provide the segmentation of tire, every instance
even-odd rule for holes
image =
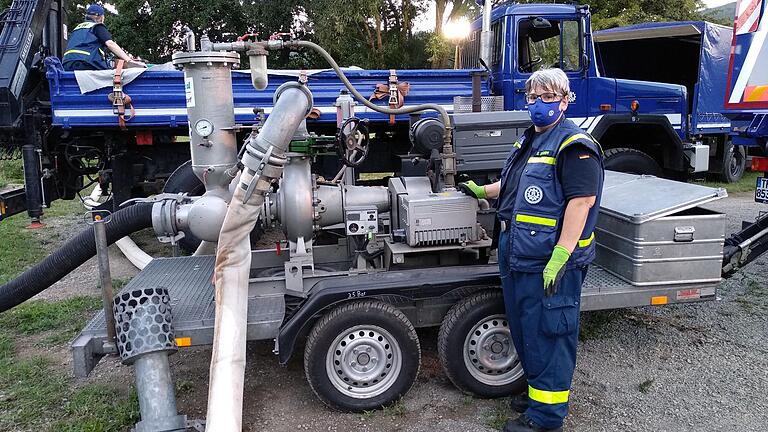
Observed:
[[[634,174],[642,174],[651,175],[659,177],[663,176],[663,170],[653,158],[644,152],[635,149],[627,148],[613,148],[605,151],[604,156],[604,164],[606,170],[611,170]]]
[[[334,409],[350,412],[361,412],[379,408],[400,399],[415,383],[421,360],[420,344],[414,327],[403,313],[386,303],[375,300],[366,300],[346,303],[334,309],[319,320],[309,334],[304,354],[305,373],[312,390],[324,404]]]
[[[743,176],[746,169],[746,152],[743,146],[734,146],[732,143],[728,142],[725,147],[725,153],[723,161],[722,171],[720,174],[720,180],[727,183],[734,183],[739,181]]]
[[[522,393],[526,388],[527,382],[509,333],[502,292],[497,290],[477,293],[460,301],[449,310],[440,327],[438,338],[438,349],[440,361],[448,378],[462,392],[481,397],[493,398]],[[472,349],[479,346],[482,350]]]
[[[163,193],[187,193],[191,196],[199,196],[205,193],[205,188],[203,184],[194,173],[192,169],[192,164],[190,159],[181,165],[170,175],[163,188]],[[190,254],[194,253],[202,241],[189,232],[185,232],[185,236],[179,241],[179,246],[186,252]]]

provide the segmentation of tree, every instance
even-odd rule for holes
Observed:
[[[425,37],[421,34],[414,34],[413,27],[416,17],[425,11],[425,2],[421,0],[311,0],[305,3],[305,10],[310,28],[306,33],[326,49],[342,64],[360,66],[366,68],[405,68],[422,67],[426,60],[424,53]]]
[[[128,51],[136,55],[140,55],[154,62],[162,62],[170,60],[172,53],[184,48],[182,40],[184,26],[189,26],[199,37],[206,33],[213,41],[233,40],[242,34],[256,32],[264,39],[274,32],[289,32],[294,29],[294,17],[300,14],[299,0],[253,0],[249,2],[237,0],[211,0],[190,2],[182,0],[154,0],[150,3],[146,0],[115,0],[114,5],[119,14],[108,18],[107,23],[117,42]],[[284,63],[288,57],[282,58]]]

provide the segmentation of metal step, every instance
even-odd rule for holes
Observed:
[[[214,288],[212,281],[215,256],[194,256],[175,258],[158,258],[153,260],[117,294],[145,288],[166,287],[171,295],[171,306],[175,335],[178,346],[208,345],[212,344],[215,315]],[[115,352],[114,348],[107,343],[104,314],[101,310],[88,323],[72,344],[72,350],[76,376],[84,377],[93,369],[101,356]],[[248,325],[247,336],[248,340],[257,340],[274,338],[284,317],[285,310],[284,297],[280,295],[266,295],[262,296],[250,296],[248,300]]]

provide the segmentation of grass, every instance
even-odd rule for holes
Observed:
[[[24,181],[22,161],[20,160],[0,160],[0,189],[10,184],[23,184]]]
[[[509,413],[509,398],[505,398],[495,401],[494,407],[484,415],[484,422],[486,426],[495,430],[501,430],[510,418]]]
[[[607,327],[612,323],[620,319],[624,316],[622,310],[607,310],[603,311],[593,311],[586,314],[582,314],[580,326],[579,339],[581,341],[596,340],[608,337]]]
[[[654,379],[647,379],[638,385],[639,391],[643,393],[647,393],[649,392],[651,387],[655,381]]]
[[[40,300],[26,302],[10,310],[0,314],[0,327],[6,329],[13,329],[15,333],[23,335],[38,334],[50,330],[64,331],[70,327],[81,328],[83,323],[79,319],[101,307],[101,299],[93,296],[77,296],[59,301],[50,301]]]
[[[61,370],[60,365],[45,356],[35,355],[29,357],[17,355],[15,351],[16,339],[55,330],[55,336],[72,334],[79,329],[88,313],[99,307],[101,301],[94,297],[75,297],[60,301],[36,301],[23,304],[0,315],[0,430],[24,430],[88,432],[124,431],[138,420],[138,403],[136,394],[116,385],[90,384],[73,391],[66,372]],[[58,345],[67,339],[59,337]]]
[[[756,178],[763,175],[763,173],[748,171],[747,170],[741,180],[735,183],[726,183],[710,181],[693,181],[693,183],[699,184],[710,187],[721,188],[725,188],[729,194],[749,192],[754,192],[756,183]]]
[[[47,253],[45,246],[54,244],[46,228],[35,230],[28,230],[29,219],[26,213],[21,213],[0,222],[0,267],[0,284],[6,283],[17,276],[27,268],[41,260]],[[78,200],[65,201],[57,200],[44,213],[43,222],[48,218],[65,216],[76,217],[75,215],[84,213],[84,209]]]

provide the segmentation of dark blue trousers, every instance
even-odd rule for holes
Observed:
[[[512,339],[528,380],[529,407],[525,414],[540,426],[546,428],[556,428],[561,426],[568,410],[568,398],[575,365],[578,340],[580,297],[582,284],[587,272],[586,267],[566,271],[558,292],[550,297],[544,296],[543,277],[541,272],[529,273],[510,270],[508,263],[509,239],[508,233],[504,232],[500,236],[498,253],[501,278],[507,315]]]

